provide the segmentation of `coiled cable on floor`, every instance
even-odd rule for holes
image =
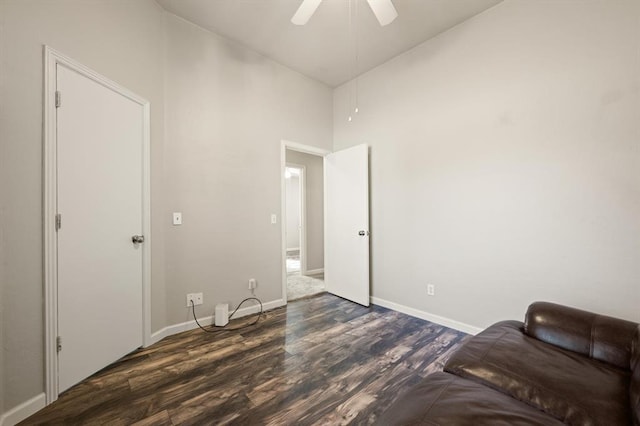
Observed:
[[[239,327],[231,328],[227,328],[228,324],[220,328],[216,329],[208,329],[202,326],[199,322],[196,316],[195,311],[195,305],[192,299],[191,304],[193,317],[196,323],[201,330],[208,333],[211,333],[227,331],[234,331],[244,329],[257,324],[261,317],[263,313],[263,304],[258,298],[254,297],[250,297],[241,301],[235,309],[229,316],[229,321],[233,317],[243,303],[250,300],[254,300],[258,302],[260,306],[260,310],[257,315],[256,319],[252,322]]]

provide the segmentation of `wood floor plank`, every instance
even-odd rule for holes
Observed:
[[[24,425],[56,424],[73,425],[109,424],[114,425],[201,425],[220,424],[255,425],[372,424],[402,391],[421,381],[424,376],[440,369],[452,352],[464,342],[466,334],[377,306],[364,307],[326,293],[311,298],[296,300],[285,307],[266,312],[257,325],[237,331],[205,333],[198,329],[168,337],[154,345],[134,352],[63,393],[57,401],[24,421]],[[247,318],[231,321],[231,328],[251,321]]]
[[[171,418],[169,417],[169,413],[165,410],[164,410],[157,413],[142,420],[136,422],[131,425],[134,426],[172,426]]]

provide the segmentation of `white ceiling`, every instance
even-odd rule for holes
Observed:
[[[399,15],[393,23],[381,28],[365,0],[353,0],[354,25],[349,26],[349,0],[323,0],[316,12],[305,26],[295,26],[289,21],[303,0],[156,0],[160,5],[168,11],[211,31],[248,47],[284,65],[333,87],[338,86],[351,79],[354,75],[363,73],[497,4],[503,0],[392,0]],[[357,26],[359,35],[358,72],[355,72],[356,53],[354,31]]]

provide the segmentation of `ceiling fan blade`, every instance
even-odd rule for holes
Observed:
[[[369,5],[379,22],[381,26],[385,26],[389,24],[394,21],[398,14],[391,0],[367,0]]]
[[[301,4],[292,18],[291,22],[296,25],[305,25],[314,13],[320,4],[321,0],[303,0]]]

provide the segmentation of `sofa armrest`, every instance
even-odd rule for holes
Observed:
[[[631,368],[631,355],[633,338],[638,324],[561,305],[545,302],[534,302],[529,306],[525,318],[524,330],[527,335],[547,343],[569,350],[573,351],[627,370]]]

